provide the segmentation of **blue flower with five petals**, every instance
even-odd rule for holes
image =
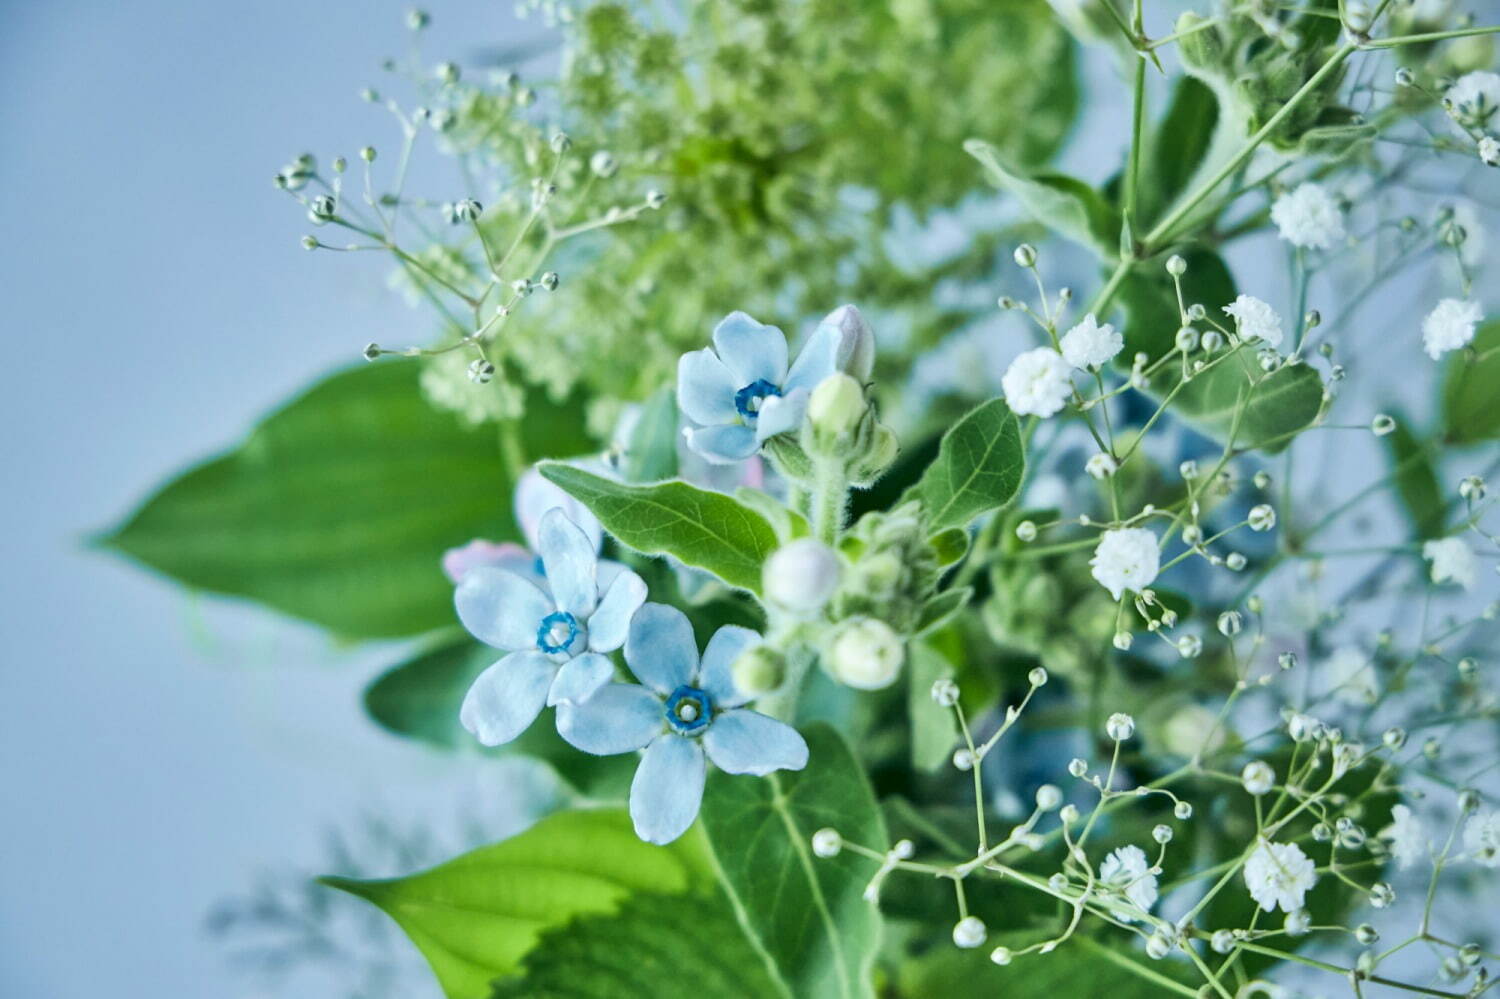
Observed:
[[[587,700],[558,705],[558,732],[575,747],[600,756],[645,750],[631,786],[629,807],[637,834],[645,841],[662,844],[675,840],[690,827],[699,812],[706,776],[705,754],[723,772],[763,776],[779,769],[800,770],[808,763],[808,747],[800,734],[787,724],[743,707],[748,699],[735,688],[730,667],[740,654],[762,640],[756,632],[733,625],[716,630],[700,658],[690,622],[679,609],[648,602],[634,615],[624,649],[625,661],[643,685],[614,683],[603,686]]]
[[[540,520],[537,545],[543,570],[541,577],[491,565],[469,569],[455,591],[455,605],[462,624],[475,638],[509,653],[480,674],[466,694],[460,712],[460,722],[484,744],[493,747],[513,740],[533,722],[544,706],[587,699],[614,677],[614,665],[605,654],[624,644],[631,619],[645,601],[646,585],[636,573],[622,567],[607,576],[601,572],[594,541],[559,508],[552,508]]]

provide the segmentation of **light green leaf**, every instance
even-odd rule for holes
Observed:
[[[879,911],[860,896],[873,870],[873,863],[846,850],[832,858],[816,858],[810,848],[811,835],[822,827],[833,827],[849,840],[881,851],[887,847],[884,823],[862,769],[836,730],[819,722],[803,729],[811,753],[806,770],[774,773],[764,778],[729,775],[715,771],[708,780],[701,820],[723,881],[745,926],[791,998],[848,999],[873,996],[871,972],[882,926]]]
[[[395,666],[375,679],[365,690],[364,703],[368,715],[389,732],[446,749],[461,748],[479,750],[480,744],[459,723],[459,711],[467,690],[480,673],[505,653],[464,638],[426,650]],[[547,762],[562,780],[582,794],[598,800],[624,801],[637,761],[633,756],[599,756],[583,753],[565,743],[556,732],[552,709],[546,709],[525,733],[495,753],[525,755]]]
[[[677,480],[650,486],[629,486],[565,464],[549,462],[540,466],[543,475],[591,509],[609,533],[626,546],[644,553],[670,555],[687,565],[709,571],[729,585],[758,593],[761,585],[762,562],[779,546],[776,532],[764,516],[727,495],[698,488]]]
[[[1395,430],[1384,438],[1392,464],[1392,482],[1416,539],[1425,540],[1443,536],[1446,516],[1446,497],[1437,477],[1431,454],[1432,446],[1420,440],[1413,434],[1404,418],[1397,413]]]
[[[192,587],[244,597],[351,637],[400,637],[452,624],[451,586],[438,564],[445,549],[474,539],[519,540],[511,509],[512,483],[504,471],[494,428],[471,429],[432,409],[421,396],[416,365],[384,362],[335,373],[263,420],[238,449],[193,468],[160,490],[101,543]],[[572,456],[589,448],[579,411],[534,398],[522,431],[524,448],[533,456]]]
[[[623,462],[623,472],[627,480],[636,483],[661,481],[676,476],[678,468],[678,410],[675,388],[666,385],[641,404],[638,418],[630,436]]]
[[[919,635],[939,627],[946,623],[966,606],[973,593],[971,586],[946,590],[928,599],[921,607],[913,634]]]
[[[614,914],[587,915],[546,933],[524,961],[524,977],[502,982],[496,988],[491,999],[613,999],[617,997],[648,997],[652,999],[742,999],[775,995],[779,990],[760,955],[746,937],[726,896],[720,892],[708,897],[652,894],[630,896]]]
[[[798,538],[810,536],[811,528],[805,517],[764,491],[747,487],[737,487],[733,496],[744,505],[760,513],[770,523],[782,544]]]
[[[690,834],[668,848],[644,843],[636,837],[628,815],[618,810],[577,810],[555,814],[515,837],[470,852],[429,870],[401,878],[371,882],[327,876],[322,882],[370,901],[391,916],[424,954],[449,999],[475,999],[489,995],[492,980],[515,973],[542,933],[583,914],[613,911],[628,895],[641,892],[680,894],[705,887],[711,880],[702,851],[701,836]]]
[[[939,568],[945,568],[956,563],[968,552],[970,539],[967,530],[954,527],[939,532],[928,539],[928,544],[933,550]]]
[[[1150,961],[1139,951],[1123,946],[1132,937],[1116,932],[1115,938],[1101,943],[1077,935],[1044,960],[1028,961],[1019,959],[1010,966],[998,967],[987,956],[994,945],[1003,944],[1016,949],[1044,938],[1048,934],[1035,932],[995,935],[980,949],[964,950],[942,944],[902,966],[898,975],[899,995],[915,997],[941,996],[945,999],[1054,999],[1077,995],[1108,996],[1112,999],[1158,999],[1175,994],[1191,995],[1202,980],[1184,960]]]
[[[1500,380],[1500,320],[1492,320],[1480,327],[1470,347],[1452,354],[1446,364],[1442,397],[1442,409],[1445,437],[1450,443],[1464,445],[1500,438]]]
[[[1080,180],[1056,173],[1027,172],[1008,164],[994,146],[977,138],[964,142],[964,149],[982,164],[987,178],[998,188],[1014,196],[1033,219],[1064,237],[1094,250],[1104,260],[1116,260],[1122,224],[1119,215],[1101,194]]]
[[[1025,455],[1018,421],[1002,398],[995,398],[975,408],[950,429],[943,437],[937,457],[924,473],[916,488],[927,512],[929,526],[935,531],[966,525],[982,512],[1004,506],[1017,492],[1024,476]]]
[[[923,641],[909,643],[908,677],[909,681],[907,701],[910,729],[910,754],[913,767],[922,771],[930,772],[947,763],[959,738],[952,709],[939,706],[931,697],[933,684],[939,679],[953,677],[953,668],[947,658]]]

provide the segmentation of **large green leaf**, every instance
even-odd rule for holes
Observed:
[[[881,931],[879,910],[862,899],[862,891],[874,869],[873,863],[848,851],[827,859],[814,857],[809,842],[818,828],[833,827],[849,840],[882,851],[887,844],[884,823],[865,775],[845,742],[833,728],[819,722],[803,729],[810,751],[808,767],[798,772],[777,772],[761,779],[715,772],[709,777],[702,808],[702,823],[723,880],[743,922],[783,984],[786,996],[849,999],[872,996],[871,970]]]
[[[1500,439],[1500,320],[1493,320],[1480,327],[1470,348],[1454,353],[1447,362],[1442,393],[1442,410],[1445,438],[1453,444],[1470,444],[1483,441]]]
[[[1286,365],[1267,375],[1259,368],[1254,347],[1247,345],[1192,378],[1173,396],[1170,409],[1203,433],[1225,444],[1233,427],[1235,447],[1276,451],[1285,447],[1292,435],[1310,425],[1319,415],[1323,402],[1323,382],[1308,364]],[[1126,346],[1118,361],[1126,369],[1138,351],[1154,360],[1172,350],[1181,321],[1174,285],[1163,267],[1138,267],[1121,285],[1119,296],[1126,313],[1124,334]],[[1233,278],[1220,256],[1205,249],[1191,249],[1182,254],[1188,265],[1182,280],[1184,301],[1190,305],[1197,302],[1216,315],[1237,297]],[[1150,381],[1150,392],[1163,399],[1181,382],[1180,362],[1173,361]],[[1242,399],[1248,400],[1236,428],[1235,415]]]
[[[913,768],[929,772],[948,762],[950,755],[958,743],[958,733],[953,710],[935,703],[931,695],[933,684],[939,679],[952,677],[954,670],[947,658],[926,643],[918,641],[909,644],[908,685],[907,703],[910,729],[910,755]]]
[[[1033,219],[1068,239],[1090,248],[1103,259],[1112,260],[1117,256],[1122,222],[1114,209],[1101,194],[1080,180],[1062,174],[1026,171],[1007,162],[998,149],[983,140],[969,139],[963,147],[983,165],[987,179],[998,188],[1014,196]]]
[[[975,408],[944,434],[937,457],[923,475],[917,487],[933,530],[965,526],[982,512],[1005,506],[1019,489],[1025,471],[1025,454],[1018,421],[1002,398],[995,398]]]
[[[1058,999],[1070,996],[1108,996],[1112,999],[1157,999],[1174,994],[1171,982],[1198,984],[1203,980],[1182,960],[1150,961],[1127,943],[1135,938],[1122,932],[1103,942],[1075,937],[1050,955],[1019,957],[1010,966],[998,967],[987,957],[993,945],[1004,944],[1016,949],[1049,934],[1031,933],[997,935],[978,950],[961,950],[945,942],[899,968],[897,994],[902,999],[925,999],[937,996],[946,999]],[[1026,891],[1011,885],[1009,892]]]
[[[464,638],[422,652],[382,673],[364,690],[365,711],[387,731],[443,748],[480,748],[478,741],[459,724],[459,713],[464,695],[476,677],[504,653]],[[526,732],[498,752],[524,754],[544,761],[566,782],[583,795],[602,800],[624,800],[637,762],[633,755],[599,756],[583,753],[565,743],[556,732],[552,709],[546,709]]]
[[[712,896],[640,895],[629,897],[614,914],[583,916],[562,927],[548,931],[524,960],[525,977],[500,982],[492,999],[620,999],[627,996],[655,999],[740,999],[778,995],[780,988],[738,923],[730,901],[720,892]]]
[[[779,546],[776,532],[763,515],[727,495],[698,488],[680,481],[641,486],[624,484],[565,464],[549,462],[540,466],[543,475],[584,504],[596,515],[608,532],[626,546],[646,554],[668,554],[687,565],[709,571],[730,585],[758,593],[761,585],[762,562]]]
[[[511,508],[512,483],[504,471],[494,430],[462,427],[452,416],[434,411],[421,397],[415,364],[362,365],[332,375],[263,420],[239,448],[193,468],[160,490],[101,543],[195,588],[245,597],[352,637],[382,637],[414,634],[453,622],[450,587],[438,564],[444,550],[477,537],[518,539]],[[522,432],[524,448],[533,456],[572,456],[588,448],[580,411],[536,398]]]
[[[1446,510],[1446,497],[1437,477],[1428,445],[1413,434],[1404,418],[1398,415],[1394,431],[1385,438],[1392,465],[1392,478],[1396,493],[1417,539],[1422,540],[1440,537],[1443,533]]]
[[[389,914],[425,955],[449,999],[470,999],[487,996],[494,979],[517,972],[542,933],[583,914],[613,911],[627,896],[642,892],[678,894],[706,887],[711,881],[699,835],[689,835],[667,848],[644,843],[636,837],[627,814],[617,810],[577,810],[555,814],[515,837],[471,852],[426,871],[392,880],[366,881],[329,877],[322,882],[366,899]]]
[[[654,482],[671,478],[677,474],[678,466],[677,444],[678,440],[678,407],[675,388],[669,385],[663,387],[641,404],[635,425],[630,435],[623,461],[623,471],[628,482]]]

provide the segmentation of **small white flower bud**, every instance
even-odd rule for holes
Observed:
[[[1281,670],[1285,671],[1293,669],[1297,664],[1297,658],[1294,652],[1283,652],[1278,655],[1278,665]]]
[[[1187,659],[1195,658],[1202,653],[1203,644],[1201,637],[1195,634],[1184,634],[1177,639],[1175,645],[1180,657]]]
[[[1237,552],[1232,552],[1224,558],[1224,565],[1230,570],[1236,572],[1242,571],[1247,566],[1247,558],[1243,553]]]
[[[1234,949],[1234,937],[1231,931],[1226,929],[1215,930],[1210,939],[1210,946],[1217,954],[1229,954]]]
[[[421,31],[430,25],[430,16],[426,11],[414,8],[407,13],[406,23],[409,29],[413,31]]]
[[[1465,788],[1460,791],[1457,800],[1458,809],[1461,814],[1467,814],[1476,811],[1480,803],[1480,794],[1475,788]]]
[[[373,162],[376,158],[377,154],[375,148],[371,146],[365,146],[360,149],[359,154],[360,158],[367,163]]]
[[[1045,685],[1048,680],[1048,674],[1045,668],[1039,666],[1031,669],[1028,673],[1028,681],[1032,687],[1039,687]]]
[[[592,173],[601,178],[608,178],[614,175],[618,169],[618,162],[608,151],[600,150],[592,155],[589,162],[589,167]]]
[[[1031,268],[1035,266],[1037,256],[1035,248],[1029,244],[1021,244],[1014,250],[1013,257],[1016,264],[1024,268]]]
[[[1217,630],[1226,637],[1233,637],[1240,632],[1242,625],[1241,615],[1236,611],[1226,611],[1219,615],[1217,621]]]
[[[1151,935],[1146,944],[1147,955],[1154,960],[1159,960],[1165,958],[1172,948],[1172,944],[1169,938],[1163,934],[1158,932]]]
[[[1106,722],[1105,730],[1108,737],[1117,742],[1128,740],[1133,736],[1135,729],[1135,721],[1129,714],[1117,712],[1110,715]]]
[[[835,373],[823,379],[814,389],[808,402],[806,416],[813,433],[832,440],[854,432],[867,412],[868,405],[859,382],[847,374]]]
[[[1079,811],[1075,805],[1067,804],[1062,807],[1059,812],[1059,818],[1062,823],[1066,825],[1071,825],[1077,822],[1080,817]]]
[[[763,568],[763,591],[767,601],[779,609],[803,616],[815,616],[827,603],[840,583],[844,567],[840,558],[829,546],[811,538],[799,538],[780,548],[767,559]]]
[[[1174,806],[1173,813],[1176,818],[1183,821],[1190,820],[1194,812],[1191,804],[1186,801],[1178,801]]]
[[[1275,784],[1275,774],[1271,767],[1263,761],[1255,760],[1246,764],[1241,773],[1241,780],[1245,790],[1253,796],[1262,796],[1272,790]]]
[[[1062,791],[1054,784],[1042,784],[1036,791],[1035,800],[1037,808],[1043,811],[1050,811],[1059,807],[1062,802]]]
[[[1201,345],[1204,351],[1211,353],[1215,352],[1223,346],[1224,340],[1223,336],[1218,330],[1209,330],[1203,334],[1201,341]]]
[[[1165,845],[1171,841],[1174,834],[1172,828],[1164,824],[1157,824],[1152,831],[1153,839],[1159,844]]]
[[[1037,528],[1034,522],[1029,520],[1023,520],[1015,527],[1015,534],[1020,541],[1027,543],[1034,541],[1037,536]]]
[[[1407,87],[1412,85],[1414,81],[1414,77],[1412,71],[1406,67],[1401,67],[1396,71],[1395,78],[1395,82],[1398,87]]]
[[[542,275],[539,283],[543,289],[550,292],[554,290],[559,286],[560,280],[559,275],[555,272],[547,272]]]
[[[483,206],[474,199],[464,199],[454,204],[454,216],[457,221],[464,222],[473,222],[478,220],[483,213]]]
[[[1272,479],[1269,473],[1262,470],[1255,473],[1252,479],[1253,483],[1257,489],[1264,490],[1270,486]]]
[[[659,210],[665,203],[667,196],[662,192],[656,189],[651,189],[646,192],[644,200],[646,205],[653,210]]]
[[[975,753],[967,748],[961,747],[955,751],[952,758],[952,762],[956,769],[966,772],[973,769],[975,762]]]
[[[1114,458],[1108,454],[1101,452],[1093,455],[1086,461],[1085,472],[1096,480],[1102,480],[1111,476],[1118,470],[1118,465]]]
[[[1179,328],[1174,338],[1174,344],[1176,348],[1184,353],[1189,353],[1196,349],[1200,341],[1200,336],[1197,330],[1189,326]]]
[[[1004,946],[998,946],[991,951],[990,960],[995,964],[999,966],[1005,966],[1010,964],[1013,958],[1012,950]]]
[[[366,345],[362,353],[364,358],[368,361],[376,361],[384,352],[377,343],[372,342]]]
[[[1377,909],[1384,909],[1390,906],[1395,900],[1395,893],[1393,887],[1387,882],[1378,882],[1371,886],[1369,896],[1371,905]]]
[[[468,375],[471,381],[477,384],[486,384],[491,381],[495,373],[495,367],[493,363],[483,359],[475,359],[468,367]]]
[[[1088,768],[1087,762],[1080,758],[1073,758],[1069,763],[1067,768],[1070,775],[1076,778],[1082,778],[1086,775]]]
[[[1187,271],[1187,264],[1184,258],[1178,254],[1174,254],[1168,258],[1166,265],[1166,269],[1171,276],[1175,277],[1181,277]]]
[[[310,235],[304,235],[300,241],[300,245],[306,250],[311,251],[319,248],[321,244],[317,238]]]
[[[811,843],[814,854],[821,858],[830,858],[838,855],[841,851],[843,844],[841,835],[833,828],[826,827],[818,830],[813,834]]]
[[[958,685],[952,680],[945,677],[934,682],[931,691],[931,696],[934,702],[943,707],[951,707],[958,703],[960,691]]]
[[[1252,530],[1262,532],[1272,529],[1276,523],[1276,516],[1274,508],[1268,504],[1261,504],[1252,508],[1247,517],[1248,523]]]
[[[984,941],[987,935],[987,929],[984,923],[976,917],[970,915],[960,920],[953,928],[952,935],[955,945],[964,949],[971,949],[980,946]]]
[[[1382,743],[1389,749],[1395,751],[1401,749],[1404,745],[1406,741],[1407,735],[1405,730],[1399,727],[1393,727],[1386,730],[1382,736]]]
[[[1307,910],[1299,908],[1287,914],[1284,921],[1283,928],[1287,935],[1295,937],[1304,935],[1309,931],[1311,924],[1311,917]]]
[[[1128,632],[1121,631],[1114,634],[1112,638],[1112,644],[1115,649],[1122,651],[1128,651],[1131,647],[1133,643],[1133,636]]]
[[[882,688],[894,682],[904,661],[904,646],[899,636],[883,621],[868,617],[855,617],[840,623],[835,630],[828,648],[826,664],[834,678],[847,685],[859,689],[870,690]]]
[[[1462,479],[1459,485],[1459,494],[1461,498],[1471,502],[1478,502],[1484,498],[1487,490],[1485,480],[1478,476],[1471,475]]]
[[[1393,432],[1396,428],[1396,424],[1394,418],[1387,414],[1381,413],[1375,416],[1372,420],[1370,426],[1371,431],[1377,436],[1385,436]]]

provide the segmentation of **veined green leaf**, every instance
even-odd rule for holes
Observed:
[[[1001,944],[1017,949],[1048,937],[1047,931],[996,935],[981,949],[967,950],[941,945],[902,966],[898,975],[900,995],[916,997],[940,996],[946,999],[1052,999],[1077,995],[1108,996],[1112,999],[1158,999],[1175,994],[1191,995],[1202,980],[1185,960],[1150,961],[1136,949],[1126,946],[1131,937],[1118,932],[1113,939],[1098,942],[1079,936],[1064,944],[1047,959],[998,967],[987,956],[994,945]]]
[[[780,988],[739,924],[729,899],[721,892],[708,896],[642,894],[628,897],[615,913],[583,916],[546,933],[524,961],[524,977],[500,982],[491,999],[595,999],[601,997],[648,997],[652,999],[743,999],[776,995]]]
[[[729,585],[759,593],[763,561],[779,546],[776,532],[763,515],[725,494],[700,489],[678,480],[644,487],[623,484],[565,464],[549,462],[540,466],[542,474],[589,508],[612,536],[628,547],[647,554],[667,554],[692,567],[708,570]]]
[[[711,882],[699,835],[691,833],[667,848],[639,841],[627,814],[618,810],[576,810],[554,814],[517,836],[463,855],[431,869],[402,878],[371,881],[326,877],[321,882],[368,900],[391,916],[428,959],[448,999],[483,999],[495,979],[515,973],[544,931],[561,926],[581,914],[613,911],[627,896],[642,892],[678,894],[705,889]]]
[[[1121,228],[1120,216],[1101,194],[1080,180],[1056,173],[1027,172],[1006,163],[998,150],[989,143],[971,138],[964,143],[965,150],[979,161],[992,184],[1015,197],[1032,218],[1066,238],[1092,249],[1101,259],[1112,260],[1117,258]]]
[[[884,823],[865,775],[846,744],[834,729],[819,722],[803,729],[811,753],[805,770],[757,778],[712,772],[705,792],[701,820],[723,881],[744,924],[791,999],[814,996],[841,999],[873,996],[871,972],[882,926],[878,909],[862,899],[862,891],[873,871],[873,863],[846,850],[831,859],[814,857],[809,841],[818,828],[833,827],[848,839],[881,851],[887,846]]]
[[[677,474],[678,409],[675,390],[672,386],[665,386],[641,404],[638,418],[629,440],[624,458],[624,474],[629,481],[638,483],[659,481],[671,478]]]
[[[101,543],[192,587],[247,598],[354,638],[410,635],[452,623],[451,586],[439,568],[442,551],[472,539],[519,540],[511,509],[512,482],[505,472],[493,428],[464,428],[450,415],[434,411],[421,397],[415,364],[364,364],[332,375],[263,420],[239,448],[191,469],[159,491]],[[579,410],[534,399],[522,430],[523,446],[533,456],[572,456],[589,448]]]
[[[927,512],[929,526],[935,531],[965,526],[982,512],[1005,506],[1019,489],[1025,471],[1025,455],[1018,421],[1002,398],[995,398],[975,408],[944,434],[937,457],[922,476],[917,489]]]
[[[1500,320],[1492,320],[1480,327],[1470,347],[1452,354],[1446,364],[1442,397],[1443,425],[1446,439],[1453,444],[1470,444],[1483,441],[1500,439]]]
[[[1437,477],[1428,445],[1415,436],[1402,416],[1397,413],[1395,430],[1385,438],[1392,465],[1392,482],[1417,540],[1426,540],[1442,536],[1446,514],[1446,497]]]

